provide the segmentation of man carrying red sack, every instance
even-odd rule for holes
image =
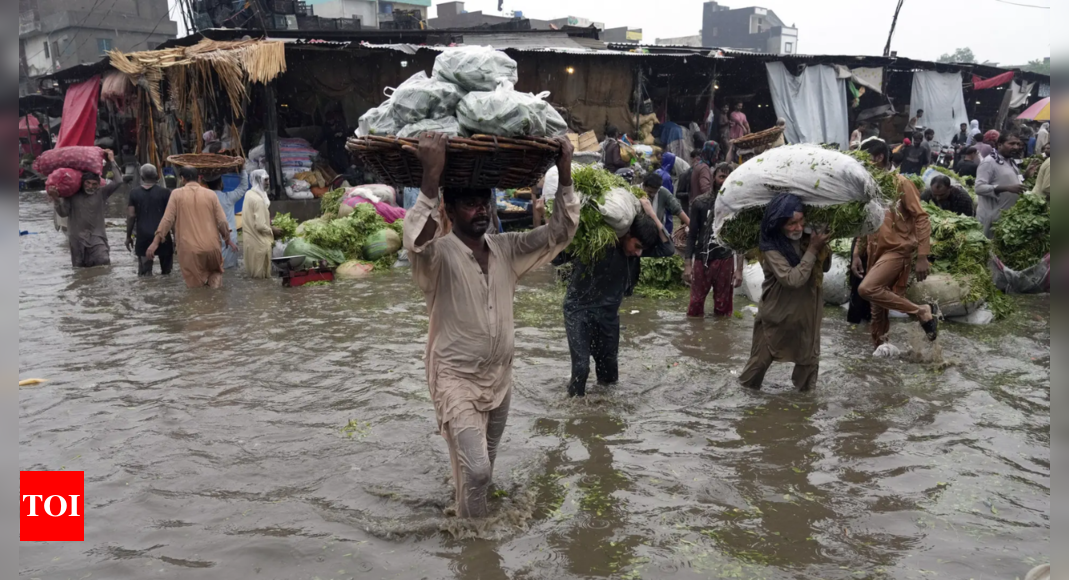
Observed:
[[[107,201],[118,189],[121,184],[121,170],[115,161],[113,152],[109,150],[106,154],[111,171],[115,178],[108,184],[101,187],[101,176],[91,172],[83,172],[81,189],[70,197],[60,199],[58,190],[49,189],[48,194],[52,200],[57,214],[61,217],[68,218],[68,234],[73,268],[90,268],[110,265],[110,250],[107,237],[105,220]]]

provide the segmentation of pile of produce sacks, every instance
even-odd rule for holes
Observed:
[[[894,175],[875,167],[862,152],[844,153],[811,145],[793,145],[770,150],[746,162],[733,173],[718,196],[715,210],[714,229],[721,244],[738,252],[744,252],[757,248],[759,241],[760,226],[767,204],[781,193],[793,193],[803,200],[808,225],[823,227],[836,239],[874,234],[883,224],[887,207],[898,198],[898,190]]]
[[[91,146],[73,146],[54,149],[42,153],[33,163],[33,170],[39,174],[47,176],[46,181],[46,190],[64,198],[72,196],[82,188],[82,173],[91,173],[102,177],[106,155],[102,148]]]
[[[402,137],[416,137],[425,132],[439,132],[452,136],[484,134],[508,137],[563,135],[567,129],[567,124],[556,110],[544,100],[550,93],[536,95],[514,91],[517,76],[516,62],[503,53],[488,47],[464,47],[446,50],[436,58],[431,77],[421,70],[395,89],[386,89],[388,100],[361,117],[357,133],[359,137],[394,135]]]

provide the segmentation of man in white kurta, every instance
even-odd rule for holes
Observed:
[[[513,301],[518,281],[526,274],[549,263],[573,240],[578,224],[580,202],[573,189],[571,177],[572,146],[567,139],[561,140],[562,154],[557,165],[562,179],[550,223],[523,234],[487,234],[494,208],[490,190],[445,189],[444,208],[452,229],[440,222],[439,185],[445,163],[446,137],[435,134],[422,135],[418,151],[424,174],[420,197],[404,221],[404,240],[415,280],[425,294],[430,320],[426,360],[427,377],[439,427],[450,448],[459,517],[476,518],[487,516],[487,492],[491,481],[496,453],[507,419],[512,386],[514,339]]]

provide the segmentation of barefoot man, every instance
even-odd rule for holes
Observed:
[[[430,322],[425,362],[428,381],[440,431],[448,444],[453,469],[458,515],[463,518],[481,518],[487,516],[487,497],[499,442],[505,429],[511,396],[514,347],[513,300],[519,278],[548,263],[569,245],[577,230],[580,206],[571,177],[572,143],[560,138],[562,153],[557,163],[560,190],[548,224],[523,234],[488,234],[494,209],[491,189],[445,188],[442,195],[445,213],[452,225],[451,233],[438,223],[439,188],[446,161],[447,138],[440,134],[423,134],[417,152],[424,170],[420,197],[404,222],[404,244],[411,262],[414,279],[426,296]]]

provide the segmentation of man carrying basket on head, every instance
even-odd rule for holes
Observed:
[[[513,301],[518,280],[529,272],[547,264],[571,243],[578,227],[580,201],[574,191],[571,175],[572,144],[566,138],[558,139],[562,153],[557,163],[560,179],[556,205],[548,224],[523,234],[488,234],[493,209],[491,189],[444,189],[444,210],[453,227],[451,233],[443,234],[445,224],[439,224],[439,190],[446,163],[447,137],[429,132],[420,138],[417,154],[424,168],[421,195],[404,222],[404,245],[409,254],[414,278],[426,296],[430,320],[426,360],[427,377],[440,431],[448,443],[454,475],[458,515],[463,518],[479,518],[487,516],[487,491],[491,482],[496,453],[506,424],[512,389],[512,364],[514,353]]]

